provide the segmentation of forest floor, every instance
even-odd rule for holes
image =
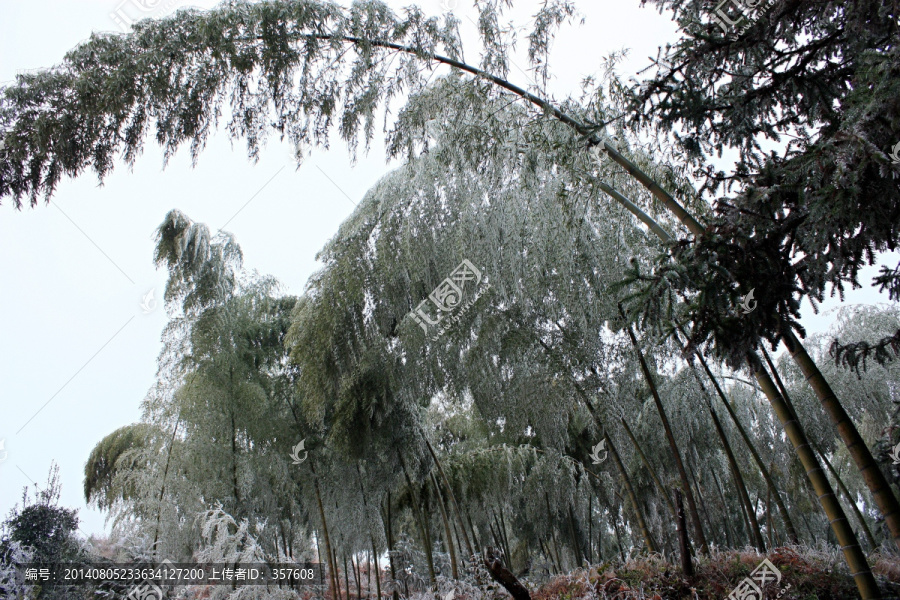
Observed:
[[[642,556],[607,562],[559,575],[526,574],[519,580],[528,588],[532,600],[733,600],[850,600],[859,598],[855,585],[839,553],[806,548],[782,547],[763,555],[755,551],[713,550],[710,555],[694,559],[695,574],[689,578],[683,577],[681,566],[660,555]],[[510,595],[504,588],[490,580],[483,571],[481,585],[439,577],[438,590],[399,593],[402,600],[510,600]],[[882,590],[882,600],[900,600],[900,557],[881,554],[870,555],[870,564]],[[342,585],[340,600],[375,599],[375,593],[365,593],[367,581],[358,596],[351,580],[350,592]],[[304,600],[322,599],[332,600],[329,590],[321,589],[319,593],[306,593]],[[760,596],[747,580],[765,581]],[[207,599],[216,596],[208,589],[192,598]],[[388,599],[392,595],[383,587],[383,598]]]
[[[586,600],[590,599],[617,600],[726,600],[736,590],[735,598],[754,600],[758,598],[785,600],[847,600],[859,597],[854,583],[839,554],[792,548],[777,548],[765,555],[752,551],[715,551],[709,556],[694,560],[695,575],[690,578],[683,577],[681,567],[657,555],[607,563],[555,577],[531,592],[532,600]],[[870,557],[870,563],[883,592],[883,600],[900,598],[900,557],[879,555]],[[756,581],[760,579],[759,567],[766,558],[777,570],[777,574],[768,569],[761,598],[755,594],[741,595],[739,591],[752,589],[746,581],[756,573]]]

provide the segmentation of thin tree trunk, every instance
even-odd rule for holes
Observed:
[[[337,600],[343,600],[342,589],[340,583],[340,571],[339,564],[336,552],[336,547],[332,548],[333,553],[331,557],[332,564],[334,565],[334,571],[335,575],[337,596],[336,595]]]
[[[480,548],[481,546],[478,540],[478,536],[475,528],[471,519],[468,509],[466,509],[465,517],[472,535],[472,540],[475,546]],[[475,556],[473,552],[473,561]]]
[[[789,329],[785,328],[786,333],[783,340],[792,358],[798,366],[832,421],[861,474],[868,488],[884,518],[887,527],[896,546],[900,549],[900,504],[890,487],[885,477],[859,432],[821,372],[802,344]]]
[[[458,571],[456,550],[449,521],[445,504],[436,478],[432,471],[431,475],[441,515],[445,533],[445,537],[450,558],[453,579],[458,581]]]
[[[170,462],[171,457],[174,446],[174,442],[180,423],[180,412],[176,418],[176,422],[170,442],[163,474],[163,478],[161,486],[158,500],[156,522],[153,542],[151,546],[151,551],[154,556],[159,556],[156,546],[158,541],[158,537],[161,520],[161,509]]]
[[[512,561],[512,553],[507,532],[507,528],[504,515],[502,506],[498,508],[498,515],[501,528],[502,537],[504,541],[508,558],[506,562],[510,566],[512,566],[511,559]]]
[[[703,491],[696,476],[695,464],[696,464],[691,454],[690,447],[686,455],[687,459],[686,464],[691,481],[693,484],[693,490],[695,493],[695,497],[698,499],[699,507],[705,517],[705,522],[711,526],[713,522],[707,505]],[[691,444],[692,440],[689,440],[689,444]]]
[[[766,504],[766,516],[768,533],[769,545],[770,548],[774,548],[775,545],[774,540],[774,529],[773,520],[771,512],[771,488],[767,487]]]
[[[540,547],[545,556],[547,557],[550,562],[550,567],[557,573],[561,572],[552,553],[550,549],[549,542],[545,543],[543,539],[539,538]]]
[[[511,553],[507,542],[505,533],[501,526],[501,522],[496,513],[491,508],[491,511],[497,531],[497,536],[499,540],[498,544],[504,555],[506,564],[510,564]]]
[[[860,524],[870,546],[873,551],[878,547],[863,515],[859,509],[853,496],[847,488],[836,470],[818,445],[811,440],[811,444],[816,452],[822,459],[826,466],[835,478],[839,488],[846,497],[849,505]],[[773,377],[781,393],[792,412],[796,415],[796,411],[784,384],[779,375],[771,358],[767,352],[763,350],[764,357],[773,375]]]
[[[568,510],[568,518],[570,534],[575,558],[575,567],[579,568],[583,566],[584,560],[581,548],[579,544],[574,514],[572,505],[569,503]]]
[[[464,524],[460,510],[455,495],[441,463],[441,462],[423,431],[422,436],[433,459],[446,489],[453,511],[460,523],[466,547],[470,557],[474,557],[475,553]]]
[[[813,443],[813,447],[822,459],[828,469],[834,477],[840,490],[845,496],[856,518],[859,522],[868,542],[870,546],[870,550],[875,551],[877,547],[873,534],[866,521],[864,516],[858,507],[855,499],[847,487],[837,471],[827,457],[818,446],[817,444]]]
[[[769,488],[773,490],[774,499],[786,529],[789,541],[795,545],[799,545],[800,541],[796,528],[772,476],[770,471],[762,460],[754,444],[746,430],[741,423],[731,403],[722,390],[717,380],[703,357],[698,351],[694,353],[712,383],[714,388],[724,405],[731,419],[750,452]]]
[[[705,403],[729,463],[741,503],[746,506],[749,531],[758,551],[763,554],[767,551],[755,512],[750,511],[750,500],[749,495],[731,446],[723,427],[713,407],[708,392],[692,363],[690,368],[701,389]]]
[[[590,564],[594,564],[593,539],[592,522],[593,524],[592,501],[592,495],[589,487],[588,499],[589,503],[588,510],[588,549],[589,555],[588,560]]]
[[[356,467],[361,494],[364,508],[364,512],[368,526],[369,535],[374,549],[374,536],[371,523],[368,517],[368,512],[367,493],[364,486],[359,462],[357,462]],[[371,587],[371,578],[369,576],[368,586],[370,590]],[[368,589],[367,594],[368,596]]]
[[[737,537],[732,527],[728,514],[729,505],[725,498],[721,485],[717,477],[714,468],[711,472],[712,477],[722,503],[724,519],[723,519],[727,543],[730,548],[735,548],[737,543]]]
[[[333,598],[337,600],[338,596],[337,587],[337,581],[335,573],[335,565],[332,561],[333,552],[323,505],[318,478],[314,467],[311,460],[309,464],[313,477],[314,486],[320,517],[322,524],[322,532],[325,538],[326,552],[330,564],[328,569],[330,577],[331,594]]]
[[[378,600],[381,600],[382,596],[381,583],[381,572],[379,563],[377,547],[374,538],[371,539],[372,549],[372,554],[374,563],[376,579],[375,578],[376,586],[376,592]],[[370,583],[371,586],[371,580]]]
[[[552,545],[552,548],[555,552],[559,569],[559,572],[563,572],[564,564],[559,549],[559,545],[557,544],[555,532],[556,529],[550,508],[549,497],[547,493],[545,493],[545,500],[547,515],[547,521],[550,532],[550,541]]]
[[[630,325],[627,330],[635,350],[644,377],[649,387],[664,428],[665,434],[677,468],[686,500],[694,531],[701,553],[708,554],[708,545],[703,531],[698,509],[678,447],[654,380],[647,365]]]
[[[679,547],[682,569],[684,577],[689,578],[693,578],[694,572],[692,561],[690,541],[686,529],[685,515],[683,507],[681,492],[676,487],[673,491],[675,496],[675,501],[677,513],[676,522],[676,526],[679,542]]]
[[[345,580],[345,586],[346,592],[345,596],[346,600],[350,600],[351,596],[348,567],[347,566],[347,557],[345,552],[343,555],[343,560]]]
[[[418,493],[414,490],[412,481],[410,477],[401,453],[398,448],[397,453],[401,463],[403,473],[407,483],[410,492],[411,502],[414,511],[415,519],[420,529],[422,543],[425,554],[429,572],[429,579],[432,586],[435,585],[436,581],[430,535],[428,529],[428,524],[422,512]]]
[[[661,496],[665,499],[667,505],[674,519],[676,514],[676,509],[670,497],[667,490],[659,478],[655,469],[647,458],[633,432],[625,418],[620,419],[627,434],[638,454],[638,455],[650,474],[659,491]]]
[[[386,497],[386,527],[388,550],[389,565],[391,580],[392,596],[393,600],[399,600],[399,594],[396,588],[396,574],[394,558],[394,542],[392,532],[391,497],[389,490]]]
[[[617,545],[620,553],[620,557],[623,564],[625,563],[625,556],[622,544],[621,537],[616,519],[612,517],[613,526],[616,537]]]
[[[635,518],[649,552],[656,552],[657,548],[649,529],[644,519],[642,511],[628,474],[612,439],[606,434],[606,430],[595,408],[578,382],[570,378],[573,386],[594,420],[602,438],[607,439],[608,451],[612,457],[621,476],[629,498],[635,513]],[[552,359],[556,360],[555,352],[535,333],[535,338]]]
[[[821,467],[797,418],[778,390],[758,356],[751,355],[749,360],[761,389],[770,401],[800,459],[819,501],[829,520],[832,529],[845,557],[861,596],[863,600],[876,599],[880,597],[880,592],[865,555],[853,530],[830,484]]]
[[[503,549],[502,540],[501,540],[497,531],[494,526],[494,523],[488,522],[489,530],[494,541],[496,547],[500,549],[505,555],[505,551]]]
[[[359,562],[359,555],[351,555],[351,563],[355,562],[354,571],[356,576],[357,592],[357,599],[360,599],[362,596],[362,579],[361,566]]]

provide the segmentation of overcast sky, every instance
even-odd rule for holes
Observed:
[[[153,232],[168,211],[176,207],[193,219],[234,233],[244,252],[246,266],[280,278],[286,293],[300,294],[317,265],[314,257],[366,192],[389,168],[379,143],[353,167],[341,142],[328,152],[317,151],[296,171],[288,146],[272,138],[256,164],[248,159],[243,145],[220,134],[212,138],[195,169],[184,150],[163,171],[161,150],[151,141],[131,172],[120,163],[101,188],[92,172],[61,183],[50,204],[15,211],[8,199],[0,208],[0,436],[6,443],[0,456],[0,519],[21,499],[22,488],[33,482],[43,486],[52,460],[60,465],[63,505],[79,509],[82,533],[106,532],[105,514],[85,506],[82,490],[84,465],[94,444],[114,430],[139,419],[139,404],[153,382],[166,318],[161,302],[166,275],[152,266]],[[0,0],[0,84],[12,83],[17,73],[52,66],[69,50],[95,32],[120,30],[116,21],[144,14],[167,14],[182,6],[210,7],[217,3],[163,0]],[[602,56],[625,47],[632,51],[622,70],[627,76],[646,66],[659,45],[675,40],[675,28],[668,18],[634,0],[582,0],[577,2],[587,22],[569,27],[555,45],[552,90],[557,97],[577,93],[581,78],[598,72]],[[467,0],[425,0],[418,4],[433,14],[451,8],[471,31],[474,13]],[[510,17],[523,26],[540,2],[535,0],[518,0]],[[528,81],[521,58],[510,74],[513,82],[526,86]],[[869,290],[847,296],[851,302],[886,301]],[[828,317],[808,317],[803,323],[814,332],[825,329]],[[398,10],[408,2],[388,1]],[[141,4],[156,8],[142,14]],[[141,305],[152,290],[153,300]]]

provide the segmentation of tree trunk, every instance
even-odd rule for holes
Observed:
[[[157,549],[158,535],[161,522],[161,510],[168,470],[172,453],[174,446],[174,440],[180,424],[180,411],[176,421],[169,447],[163,474],[163,478],[159,494],[157,510],[156,523],[153,542],[151,546],[151,551],[154,556],[159,556]]]
[[[557,564],[556,558],[554,556],[550,548],[549,541],[546,544],[543,539],[539,537],[539,542],[541,549],[543,553],[548,559],[550,563],[550,568],[554,570],[555,574],[561,572]]]
[[[846,447],[861,473],[868,488],[884,518],[887,527],[896,546],[900,549],[900,506],[884,475],[854,424],[819,369],[802,344],[790,330],[785,327],[786,333],[783,340],[792,358],[798,366],[832,421]]]
[[[378,553],[376,544],[374,538],[371,539],[372,549],[372,554],[374,563],[375,571],[376,592],[378,600],[382,600],[381,579],[381,572],[378,557]],[[371,580],[370,583],[371,586]]]
[[[342,589],[340,585],[340,573],[339,564],[336,552],[336,548],[332,548],[333,553],[331,557],[331,561],[334,566],[334,570],[336,583],[337,600],[343,600]]]
[[[391,578],[391,582],[392,596],[393,600],[399,600],[399,594],[396,588],[396,572],[394,558],[394,542],[392,532],[391,499],[391,494],[388,490],[386,498],[386,529],[388,549],[389,566]]]
[[[782,424],[804,468],[821,505],[826,514],[856,583],[858,589],[863,600],[880,598],[880,591],[856,536],[830,484],[821,467],[797,418],[778,390],[772,379],[765,370],[759,357],[751,354],[748,358],[758,383],[772,405],[775,412]]]
[[[578,539],[576,524],[572,505],[568,505],[568,521],[576,568],[584,567],[584,560],[581,548]]]
[[[834,477],[841,491],[847,499],[849,505],[857,518],[870,546],[870,551],[874,551],[878,548],[873,535],[862,513],[856,504],[856,500],[845,484],[835,468],[818,446],[814,442],[813,447],[820,456],[828,469]]]
[[[705,360],[699,352],[694,353],[712,383],[715,390],[725,406],[727,412],[750,452],[769,488],[773,489],[773,496],[786,529],[789,541],[797,546],[800,542],[796,528],[772,476],[770,471],[762,460],[752,440],[738,418],[736,412],[727,398]]]
[[[421,509],[419,495],[414,488],[403,458],[398,448],[397,452],[401,463],[403,473],[406,480],[409,491],[414,512],[415,520],[420,529],[422,543],[425,554],[428,567],[430,584],[434,586],[436,581],[430,535],[427,521]]]
[[[453,510],[462,530],[463,536],[469,555],[474,557],[474,549],[468,535],[455,495],[441,463],[429,441],[423,431],[422,435],[430,454],[435,462],[437,468],[443,482]]]
[[[589,555],[588,560],[590,564],[594,564],[593,539],[592,522],[593,524],[592,499],[592,495],[589,487],[588,499],[589,503],[588,510],[588,549]]]
[[[621,418],[624,429],[636,450],[642,462],[649,472],[661,495],[665,500],[674,519],[676,513],[676,509],[669,495],[667,490],[660,480],[656,471],[645,455],[636,437],[624,417]]]
[[[571,381],[574,388],[593,418],[602,438],[607,439],[609,455],[612,455],[617,468],[623,480],[624,485],[635,514],[635,518],[649,552],[656,552],[657,547],[653,540],[648,527],[644,519],[642,511],[633,488],[631,480],[622,462],[612,439],[606,434],[606,430],[597,412],[578,382],[573,379]],[[539,336],[534,335],[536,339],[552,359],[556,357],[553,351]]]
[[[729,547],[733,548],[737,547],[737,537],[732,528],[728,513],[729,505],[725,498],[722,488],[714,469],[711,474],[722,503],[724,517],[723,521],[725,528],[726,539]]]
[[[504,541],[505,546],[508,558],[507,559],[508,564],[512,567],[512,554],[509,542],[505,520],[502,507],[498,507],[498,513],[499,521],[501,528],[502,537]]]
[[[703,531],[698,509],[680,453],[664,408],[653,378],[647,365],[642,352],[639,347],[637,340],[630,326],[627,330],[635,350],[644,377],[649,387],[664,428],[667,440],[679,473],[684,494],[686,498],[695,536],[700,547],[700,552],[706,555],[709,551],[707,542]]]
[[[550,506],[548,493],[545,493],[545,501],[547,516],[547,520],[550,536],[550,543],[553,545],[551,549],[555,551],[556,557],[556,561],[558,566],[559,572],[563,572],[564,568],[564,564],[559,550],[559,546],[556,541],[555,529],[556,529]]]
[[[330,581],[331,593],[333,599],[337,600],[337,581],[335,573],[335,564],[332,560],[333,552],[330,537],[328,532],[327,523],[322,500],[318,478],[311,460],[309,464],[313,477],[314,487],[319,511],[322,524],[322,531],[325,538],[326,554],[328,556]]]
[[[500,558],[490,549],[486,549],[484,555],[484,563],[493,579],[503,586],[512,596],[514,600],[531,600],[530,593],[503,564]]]
[[[508,546],[505,534],[501,525],[501,523],[495,512],[491,508],[491,512],[496,529],[497,545],[503,553],[507,564],[510,564],[511,556],[510,550]]]
[[[846,497],[850,506],[861,526],[872,551],[876,550],[877,545],[865,519],[857,505],[855,499],[847,488],[836,470],[821,449],[816,443],[811,441],[812,446],[816,452],[822,459],[826,466],[835,478],[839,488]],[[767,352],[763,350],[764,357],[773,375],[775,382],[791,411],[796,415],[796,411],[784,384],[779,375],[771,358]]]
[[[453,579],[458,581],[458,574],[457,555],[445,504],[436,478],[433,473],[431,475],[444,527],[445,537],[450,558]]]
[[[711,525],[713,523],[712,518],[705,500],[705,496],[697,478],[695,467],[696,463],[693,458],[690,449],[693,442],[689,438],[689,449],[686,455],[686,465],[690,479],[693,484],[692,490],[698,500],[699,507],[705,518],[705,522]]]
[[[679,542],[679,548],[683,573],[685,578],[691,578],[695,575],[692,562],[690,541],[686,529],[686,522],[681,493],[676,487],[673,491],[675,496],[675,502],[677,513],[676,522],[676,526]]]
[[[616,538],[617,544],[620,554],[621,562],[624,564],[626,560],[621,539],[621,536],[619,531],[619,527],[616,519],[612,517],[613,526]]]
[[[720,421],[714,409],[706,388],[703,384],[693,364],[690,368],[700,387],[708,410],[732,471],[736,486],[742,505],[746,505],[751,538],[753,539],[758,550],[761,554],[765,554],[766,548],[755,511],[751,511],[750,497],[729,441]]]
[[[345,580],[345,587],[346,591],[345,596],[346,600],[350,600],[351,592],[350,590],[349,575],[347,563],[347,557],[345,552],[343,555],[343,560]]]

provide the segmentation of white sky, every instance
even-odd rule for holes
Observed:
[[[279,277],[288,293],[299,294],[317,266],[314,256],[371,186],[389,169],[380,144],[352,167],[342,143],[329,152],[316,152],[295,172],[288,146],[272,138],[257,165],[250,162],[240,141],[233,148],[224,133],[213,137],[193,170],[185,149],[163,171],[161,151],[151,141],[132,172],[120,165],[100,188],[92,172],[61,183],[50,204],[14,211],[8,198],[0,208],[0,438],[5,441],[5,454],[0,450],[0,519],[5,518],[27,484],[44,484],[52,460],[60,465],[63,506],[78,508],[84,534],[105,532],[104,514],[85,506],[82,490],[84,465],[93,446],[108,433],[139,418],[139,403],[154,381],[160,337],[166,318],[160,301],[167,274],[152,266],[153,232],[168,211],[177,207],[194,220],[233,232],[245,253],[245,266]],[[17,73],[51,66],[94,31],[118,31],[110,14],[118,9],[132,16],[140,15],[138,0],[0,0],[0,84],[12,83]],[[555,95],[577,94],[582,76],[598,73],[602,55],[627,47],[632,53],[621,71],[628,76],[647,65],[659,45],[675,40],[674,24],[651,8],[640,8],[638,0],[583,0],[578,3],[587,23],[568,27],[554,47]],[[471,31],[474,13],[468,0],[423,0],[418,4],[435,15],[449,6]],[[211,7],[212,1],[141,0],[164,14],[182,6]],[[510,17],[523,26],[539,4],[538,0],[518,0]],[[851,302],[887,301],[868,289],[847,295]],[[803,319],[810,331],[823,331],[830,319],[822,316]],[[153,289],[156,309],[145,315],[140,300]],[[527,86],[526,74],[514,66],[510,79]],[[398,9],[409,3],[389,0]]]

